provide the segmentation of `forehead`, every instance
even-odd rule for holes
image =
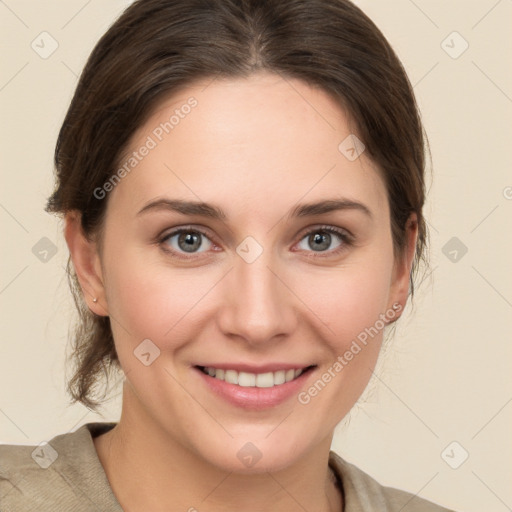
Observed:
[[[246,212],[276,211],[282,206],[288,207],[302,199],[310,201],[320,198],[338,196],[369,201],[373,208],[382,212],[387,206],[384,184],[377,169],[365,153],[353,160],[343,150],[356,131],[351,119],[330,95],[297,79],[284,78],[276,74],[260,73],[247,78],[231,79],[212,79],[196,82],[160,102],[142,126],[136,131],[119,165],[129,171],[113,191],[110,201],[132,210],[138,209],[150,199],[160,196],[188,198],[222,204],[226,211],[238,204]]]

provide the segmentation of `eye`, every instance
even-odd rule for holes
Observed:
[[[308,251],[312,247],[314,253],[319,253],[326,252],[328,256],[336,255],[345,250],[353,243],[352,235],[350,235],[343,230],[330,226],[323,226],[308,231],[299,244],[299,249]],[[315,257],[319,256],[323,258],[323,255],[314,254]],[[337,245],[333,246],[331,245],[337,241]]]
[[[207,234],[196,228],[188,228],[184,227],[176,230],[164,236],[160,241],[165,246],[165,250],[169,250],[179,257],[187,258],[186,254],[195,254],[204,252],[209,250],[213,245]]]
[[[344,230],[331,226],[321,226],[310,230],[305,233],[298,245],[300,250],[310,251],[313,257],[326,257],[336,255],[348,249],[353,243],[353,236]],[[196,255],[207,252],[215,247],[208,234],[200,229],[184,226],[171,232],[162,237],[159,241],[164,250],[179,258],[187,259],[192,258]]]

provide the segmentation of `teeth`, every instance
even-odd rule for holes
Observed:
[[[282,384],[286,382],[286,372],[283,370],[281,371],[274,372],[274,385],[278,385]]]
[[[226,370],[224,380],[229,383],[234,384],[238,384],[238,380],[239,376],[238,372],[237,372],[233,370]],[[216,377],[216,371],[217,370],[213,369],[215,374],[212,376]]]
[[[238,372],[235,370],[216,369],[212,367],[204,367],[202,371],[210,376],[224,381],[231,384],[235,384],[244,387],[252,387],[267,388],[282,384],[293,380],[302,374],[304,370],[300,369],[278,370],[280,371],[257,374],[245,372]]]
[[[248,387],[254,387],[256,384],[256,375],[254,374],[243,372],[239,372],[238,377],[238,384],[239,386]]]

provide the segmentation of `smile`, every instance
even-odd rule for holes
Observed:
[[[211,367],[207,367],[199,366],[198,368],[207,375],[214,378],[225,382],[243,387],[250,387],[267,388],[281,385],[297,378],[312,367],[297,369],[280,370],[273,372],[258,373],[240,372],[233,369],[218,369]]]

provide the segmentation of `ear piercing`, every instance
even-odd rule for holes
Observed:
[[[97,298],[93,298],[93,302],[96,303],[97,303]]]

